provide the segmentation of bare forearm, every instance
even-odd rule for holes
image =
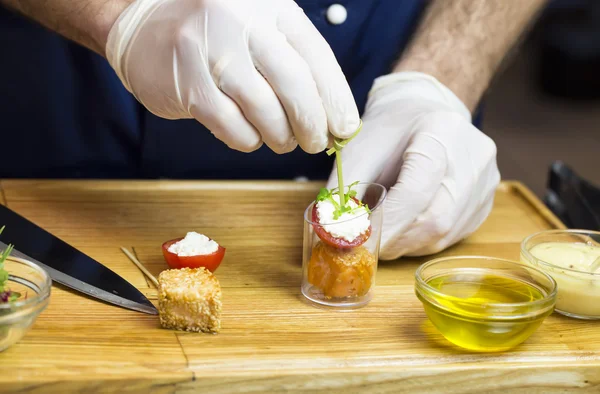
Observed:
[[[133,0],[0,0],[0,4],[5,6],[76,42],[93,50],[104,56],[107,35],[112,25],[119,15]]]
[[[475,109],[496,71],[504,58],[548,0],[433,0],[427,10],[414,38],[396,66],[394,71],[418,71],[432,75],[451,89],[465,104],[471,111]]]

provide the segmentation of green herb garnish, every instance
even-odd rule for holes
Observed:
[[[20,293],[9,290],[11,289],[6,289],[6,283],[9,278],[9,274],[4,267],[5,261],[11,253],[14,248],[13,244],[9,244],[7,248],[0,254],[0,302],[11,302],[16,300],[20,297]],[[0,227],[0,234],[4,231],[5,226]]]
[[[357,191],[351,188],[355,186],[360,182],[357,181],[351,184],[347,188],[347,192],[344,186],[342,168],[342,149],[362,130],[362,120],[361,120],[358,128],[354,134],[348,139],[344,139],[334,138],[333,147],[326,152],[330,156],[335,153],[336,157],[336,162],[338,182],[338,189],[339,203],[333,199],[333,192],[325,188],[320,189],[316,200],[319,201],[329,200],[334,206],[334,219],[337,220],[343,214],[347,212],[353,212],[361,208],[365,208],[369,214],[370,212],[368,206],[359,201],[357,207],[352,208],[347,204],[351,199],[357,195]]]
[[[336,157],[336,162],[338,182],[338,195],[339,193],[341,207],[346,207],[346,201],[344,190],[344,186],[342,170],[342,149],[354,138],[358,135],[362,128],[362,121],[361,119],[358,128],[354,134],[350,138],[346,139],[340,139],[336,137],[334,139],[333,147],[326,152],[329,156],[335,153]]]

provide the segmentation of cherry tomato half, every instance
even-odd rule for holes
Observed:
[[[226,249],[219,245],[217,251],[210,254],[190,256],[180,256],[175,253],[169,252],[168,249],[171,245],[183,239],[184,238],[177,238],[163,243],[162,250],[165,260],[171,269],[190,268],[195,268],[204,267],[213,273],[219,266],[224,256]]]
[[[346,249],[356,247],[361,245],[365,243],[370,237],[372,229],[370,225],[366,232],[362,234],[350,242],[344,239],[335,237],[325,230],[326,229],[322,226],[315,223],[319,223],[319,219],[316,204],[313,204],[312,215],[313,226],[317,234],[322,241],[327,244],[333,247],[342,249]],[[358,204],[360,202],[355,198],[353,198]]]

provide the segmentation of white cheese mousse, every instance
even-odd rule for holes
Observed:
[[[560,267],[583,272],[591,272],[592,265],[600,255],[600,247],[586,243],[546,242],[534,246],[529,252],[538,259]]]
[[[594,268],[594,263],[600,255],[600,246],[581,242],[543,242],[532,247],[529,252],[535,259],[529,262],[528,256],[522,254],[521,259],[552,276],[557,283],[558,289],[556,306],[557,310],[573,316],[585,318],[600,318],[600,269]],[[555,266],[551,267],[537,262],[536,259]]]
[[[335,206],[331,201],[327,200],[317,202],[316,207],[319,220],[319,224],[323,225],[323,229],[334,237],[351,242],[361,235],[367,232],[370,225],[369,214],[364,206],[359,207],[354,200],[350,199],[347,205],[352,208],[352,211],[343,213],[339,218],[334,219]],[[339,204],[339,195],[336,193],[331,196],[334,201]]]
[[[168,251],[179,256],[192,256],[212,254],[218,250],[218,243],[202,234],[195,232],[188,232],[183,239],[169,246]]]

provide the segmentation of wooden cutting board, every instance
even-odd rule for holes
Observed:
[[[552,315],[524,345],[502,354],[479,354],[463,351],[449,344],[429,323],[413,291],[414,271],[425,258],[380,263],[374,300],[365,308],[351,312],[325,311],[304,303],[300,294],[303,212],[321,185],[314,183],[258,182],[192,182],[2,181],[3,203],[117,272],[156,301],[156,290],[119,249],[122,245],[134,250],[140,260],[156,275],[166,267],[160,251],[161,243],[192,230],[210,235],[227,248],[226,257],[216,274],[223,288],[224,313],[220,335],[186,333],[160,329],[157,317],[125,310],[90,299],[59,286],[53,286],[50,304],[21,342],[0,354],[0,392],[158,393],[187,392],[330,392],[459,393],[507,392],[530,393],[600,392],[600,324]],[[477,254],[519,259],[519,242],[531,232],[563,226],[524,186],[510,181],[499,188],[491,216],[473,236],[442,254],[448,255]]]

